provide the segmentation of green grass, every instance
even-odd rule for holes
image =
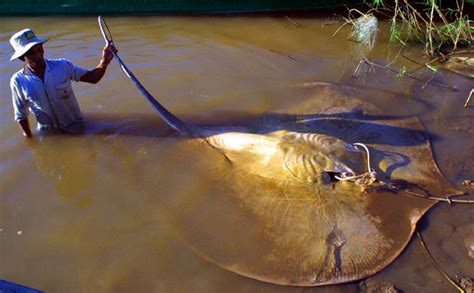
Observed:
[[[369,4],[371,7],[371,12],[383,14],[391,18],[390,41],[399,43],[406,46],[412,43],[421,43],[425,44],[425,52],[431,56],[439,54],[441,50],[448,51],[455,51],[460,47],[470,47],[474,41],[472,36],[474,31],[473,22],[465,12],[465,4],[463,0],[458,0],[449,7],[442,7],[442,2],[439,0],[425,0],[422,3],[414,4],[414,1],[398,0],[391,1],[390,5],[382,0],[373,0]],[[467,0],[467,3],[474,4],[474,0]]]

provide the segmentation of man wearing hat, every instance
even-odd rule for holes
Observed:
[[[113,45],[104,47],[99,64],[93,70],[87,70],[79,67],[65,59],[44,59],[43,44],[49,39],[45,38],[38,38],[31,29],[25,29],[11,36],[10,42],[15,51],[10,60],[19,59],[26,63],[24,67],[13,75],[10,82],[14,111],[15,120],[18,121],[24,136],[31,137],[32,133],[29,126],[28,115],[30,111],[34,114],[38,123],[38,131],[43,132],[55,132],[78,133],[81,128],[82,115],[71,85],[71,80],[91,83],[95,84],[101,80],[105,73],[107,67],[113,58],[113,50],[117,52]]]

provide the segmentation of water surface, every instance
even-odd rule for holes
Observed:
[[[19,61],[9,62],[12,50],[7,41],[13,33],[27,27],[32,28],[39,36],[51,38],[45,45],[46,58],[66,58],[85,68],[93,68],[98,62],[103,43],[95,17],[0,18],[0,204],[0,278],[52,292],[114,292],[143,291],[181,292],[186,291],[225,292],[340,292],[357,291],[357,284],[314,288],[296,288],[271,285],[234,274],[202,259],[183,240],[175,223],[186,216],[186,210],[206,199],[219,198],[203,214],[212,213],[212,209],[230,210],[237,203],[225,200],[225,191],[215,187],[219,182],[217,173],[203,173],[202,164],[211,164],[214,169],[224,168],[221,158],[193,143],[185,144],[159,118],[115,63],[110,66],[104,79],[97,85],[75,83],[73,87],[87,121],[87,132],[80,136],[54,135],[25,140],[13,120],[9,79],[23,64]],[[353,78],[352,73],[360,58],[360,50],[357,44],[347,40],[348,31],[343,29],[336,37],[332,36],[341,23],[333,20],[295,17],[298,27],[283,17],[112,17],[108,21],[121,56],[151,93],[178,116],[195,123],[224,124],[240,123],[263,114],[285,109],[313,98],[318,82],[331,82],[358,88],[353,95],[370,100],[390,115],[418,115],[429,132],[436,160],[446,178],[458,186],[465,179],[474,179],[474,109],[462,108],[473,80],[444,71],[436,76],[405,58],[399,57],[393,67],[405,67],[422,78],[457,87],[458,92],[395,76],[392,72],[381,69]],[[439,204],[422,222],[423,232],[433,253],[451,275],[474,275],[474,261],[468,255],[474,232],[474,213],[471,206]],[[452,290],[414,240],[399,258],[374,279],[392,282],[405,292],[445,292]],[[383,23],[376,48],[368,55],[381,64],[397,56],[398,47],[387,45],[386,27]],[[414,59],[421,60],[420,47],[403,52]]]

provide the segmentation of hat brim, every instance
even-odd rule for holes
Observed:
[[[27,44],[27,45],[16,51],[15,52],[10,59],[10,61],[12,61],[22,56],[28,52],[33,46],[44,43],[50,39],[47,38],[36,38],[35,40]]]

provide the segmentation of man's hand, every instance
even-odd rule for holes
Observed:
[[[113,52],[117,53],[117,49],[116,49],[113,44],[108,44],[110,45],[107,45],[103,48],[102,53],[101,59],[98,65],[93,69],[89,71],[82,76],[81,75],[80,81],[86,82],[90,83],[95,84],[101,80],[105,73],[107,67],[110,62],[113,58],[114,57]]]
[[[109,44],[109,45],[104,46],[102,53],[101,63],[109,64],[112,60],[114,56],[113,53],[113,52],[117,53],[118,52],[114,45],[113,44]]]

